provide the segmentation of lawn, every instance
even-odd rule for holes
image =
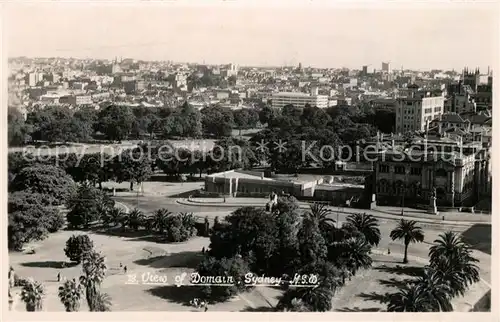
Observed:
[[[175,276],[184,272],[188,273],[192,272],[202,257],[201,252],[202,247],[208,248],[209,238],[196,237],[185,243],[162,244],[140,237],[120,237],[94,233],[89,233],[97,250],[105,254],[108,267],[107,276],[101,288],[112,297],[113,311],[190,311],[196,309],[184,304],[196,296],[196,288],[187,286],[179,287],[175,286],[153,285],[134,285],[126,284],[130,274],[136,274],[141,281],[142,274],[158,274],[166,276],[169,281],[173,281]],[[57,275],[60,271],[62,278],[78,278],[81,272],[81,265],[61,269],[61,263],[68,261],[63,250],[66,240],[76,231],[62,231],[52,235],[47,239],[35,245],[37,254],[9,253],[10,264],[15,270],[16,274],[22,277],[31,277],[43,283],[47,293],[44,303],[44,311],[63,311],[64,308],[57,296],[57,289],[61,283],[57,283]],[[209,311],[240,311],[252,306],[252,302],[238,297],[230,301],[211,306]],[[24,311],[24,303],[16,299],[13,310]],[[120,268],[120,263],[128,267],[127,275]],[[81,311],[88,311],[86,304],[82,301]],[[15,288],[12,294],[20,294],[20,288]]]

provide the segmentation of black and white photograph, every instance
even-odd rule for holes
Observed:
[[[3,315],[24,312],[253,312],[402,312],[496,312],[491,308],[496,260],[492,228],[493,188],[493,132],[494,78],[499,72],[499,2],[354,3],[317,1],[278,2],[219,1],[168,3],[150,1],[108,2],[18,2],[2,3],[2,15],[6,132],[6,208],[3,273]]]

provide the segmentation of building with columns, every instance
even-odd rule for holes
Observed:
[[[350,184],[341,184],[333,182],[331,176],[327,176],[314,180],[297,180],[282,178],[281,179],[266,177],[263,172],[258,172],[239,170],[231,170],[223,172],[212,174],[205,178],[205,192],[231,197],[267,197],[273,192],[279,194],[283,193],[288,194],[300,199],[323,201],[327,201],[332,204],[337,205],[343,204],[350,200],[362,200],[366,193],[364,185]]]

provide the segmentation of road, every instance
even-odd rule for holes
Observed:
[[[474,253],[477,258],[481,261],[481,274],[484,280],[490,283],[491,279],[490,269],[491,263],[491,241],[491,225],[451,225],[431,223],[418,223],[424,230],[425,238],[423,243],[415,244],[410,244],[408,251],[410,255],[427,259],[430,245],[444,232],[449,230],[459,233],[466,233],[468,242],[476,249]],[[146,196],[144,197],[115,197],[115,200],[124,204],[130,208],[136,207],[146,213],[151,213],[160,208],[166,208],[172,212],[192,212],[196,214],[213,218],[216,216],[222,217],[237,209],[239,207],[209,207],[189,205],[183,205],[176,203],[177,198],[170,198],[162,196]],[[378,249],[389,250],[394,253],[404,253],[404,247],[402,241],[392,241],[389,236],[391,231],[397,225],[397,220],[387,219],[379,219],[381,239]],[[334,212],[329,216],[336,221],[345,222],[347,214]]]

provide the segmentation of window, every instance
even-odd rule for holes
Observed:
[[[441,168],[442,169],[438,169],[436,172],[436,176],[441,177],[446,177],[447,175],[447,174],[446,170],[445,170]]]
[[[397,174],[404,174],[405,172],[405,167],[403,166],[395,166],[394,171]]]
[[[389,171],[389,166],[387,165],[379,165],[379,172],[384,173],[388,173]]]
[[[422,170],[423,169],[419,168],[412,167],[410,170],[411,175],[421,175],[422,171]]]

